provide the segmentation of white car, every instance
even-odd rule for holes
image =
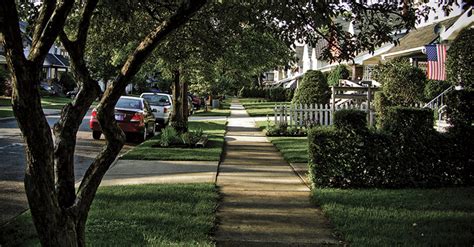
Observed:
[[[168,124],[170,117],[171,111],[173,110],[172,99],[171,95],[162,93],[142,93],[139,97],[145,99],[153,110],[153,114],[154,114],[156,120],[156,124],[161,126],[165,126]]]

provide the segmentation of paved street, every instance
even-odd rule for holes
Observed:
[[[2,120],[0,123],[0,158],[1,156],[0,166],[0,225],[9,219],[15,216],[27,208],[27,204],[26,197],[24,193],[23,181],[25,164],[24,145],[22,141],[16,120]],[[88,125],[90,111],[81,124],[78,134],[75,156],[75,171],[76,181],[80,180],[90,163],[98,153],[105,142],[104,139],[98,140],[93,140]],[[47,119],[51,127],[59,118],[59,116],[48,116]],[[137,144],[127,143],[122,150],[122,154]]]

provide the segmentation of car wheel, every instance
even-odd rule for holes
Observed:
[[[149,136],[152,137],[156,135],[156,124],[155,127],[153,127],[151,132]]]
[[[92,133],[93,139],[98,140],[100,139],[102,133],[99,131],[93,131]]]

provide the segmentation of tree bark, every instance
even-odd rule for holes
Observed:
[[[176,69],[173,73],[172,91],[173,99],[173,110],[171,114],[170,125],[179,133],[184,133],[188,131],[188,103],[187,96],[188,92],[187,87],[187,83],[183,80],[180,79],[180,71]]]

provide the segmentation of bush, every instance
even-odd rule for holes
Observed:
[[[310,178],[314,187],[360,188],[364,187],[381,188],[401,188],[440,187],[458,185],[464,185],[469,186],[474,184],[474,155],[471,151],[474,147],[472,140],[474,136],[472,128],[462,136],[451,134],[441,134],[437,132],[426,133],[423,137],[417,135],[407,136],[401,139],[398,133],[384,132],[377,132],[373,130],[369,130],[362,132],[353,132],[335,128],[313,128],[308,132]],[[415,132],[416,128],[412,128],[409,132]]]
[[[294,97],[295,89],[291,88],[287,89],[286,88],[285,95],[285,101],[289,101],[288,102],[292,101],[293,97]]]
[[[395,59],[383,65],[380,65],[375,69],[374,74],[375,79],[382,84],[382,91],[390,102],[394,105],[405,106],[409,106],[413,104],[418,103],[424,100],[424,96],[423,94],[426,78],[425,74],[421,69],[414,67],[405,59]]]
[[[265,98],[266,96],[266,90],[260,87],[245,87],[245,86],[239,91],[238,96],[244,98]]]
[[[433,127],[433,110],[425,108],[421,108],[401,107],[396,106],[394,107],[388,107],[386,114],[383,120],[380,124],[382,130],[399,135],[410,136],[421,136],[423,137],[435,131]]]
[[[71,73],[65,72],[67,73],[62,73],[60,76],[59,83],[63,88],[63,92],[66,93],[73,90],[76,86],[76,83]]]
[[[267,94],[266,95],[266,99],[268,99],[271,101],[285,101],[286,99],[286,90],[282,87],[278,87],[274,88],[271,88],[266,90]]]
[[[424,88],[424,93],[425,101],[428,102],[430,101],[439,95],[444,91],[452,85],[450,83],[446,81],[432,80],[428,80],[427,83]]]
[[[305,74],[301,82],[301,83],[296,91],[292,102],[299,104],[314,104],[312,103],[321,104],[327,104],[331,96],[331,93],[326,79],[322,72],[318,71],[308,70]]]
[[[354,131],[358,132],[367,130],[367,121],[366,112],[359,110],[340,110],[335,112],[334,119],[334,124],[337,129],[346,129],[344,130]]]
[[[474,72],[473,68],[474,60],[474,43],[472,42],[474,39],[474,29],[468,27],[461,31],[452,44],[447,52],[446,69],[447,76],[447,80],[453,85],[461,85],[467,88],[474,89]]]
[[[167,127],[163,129],[160,138],[160,145],[164,147],[165,147],[169,146],[178,142],[178,132],[173,127],[169,126],[167,126]]]
[[[471,127],[474,120],[474,89],[464,89],[466,90],[454,91],[449,94],[447,98],[447,110],[448,120],[451,125],[455,128],[459,128],[464,129],[468,127]]]
[[[374,104],[375,110],[377,114],[376,119],[376,124],[377,128],[381,128],[381,123],[384,122],[385,117],[387,113],[388,108],[392,105],[390,101],[388,99],[383,92],[375,92],[374,97]]]
[[[328,83],[331,86],[336,86],[339,84],[339,80],[341,79],[345,79],[349,78],[350,74],[349,70],[347,69],[345,65],[338,65],[335,69],[330,72],[327,77]]]

